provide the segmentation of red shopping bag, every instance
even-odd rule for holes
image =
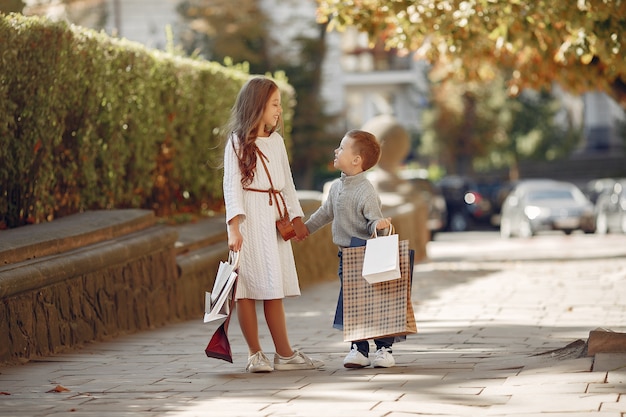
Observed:
[[[206,357],[220,359],[233,363],[231,348],[227,333],[230,319],[230,314],[232,314],[232,307],[230,313],[225,321],[218,328],[214,333],[205,350]]]

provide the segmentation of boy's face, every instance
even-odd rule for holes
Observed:
[[[352,175],[361,172],[361,156],[355,153],[353,145],[353,139],[345,135],[338,148],[334,150],[335,157],[333,162],[335,168],[342,171],[347,175]]]

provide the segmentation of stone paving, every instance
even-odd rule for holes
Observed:
[[[419,333],[394,346],[396,368],[347,370],[341,365],[348,348],[340,333],[330,327],[339,284],[333,281],[307,288],[301,297],[285,301],[291,340],[295,346],[327,363],[318,371],[277,371],[267,374],[245,374],[246,350],[236,319],[231,323],[230,334],[235,364],[204,357],[204,350],[211,331],[200,319],[85,346],[81,350],[33,361],[24,365],[0,368],[0,416],[117,416],[325,416],[514,416],[579,417],[587,416],[626,417],[626,354],[602,353],[587,358],[584,344],[591,330],[601,327],[624,333],[626,325],[626,235],[563,237],[559,235],[512,241],[509,245],[497,240],[461,242],[436,241],[429,243],[430,261],[416,265],[413,298]],[[269,354],[273,350],[267,330],[262,323],[262,342]],[[529,257],[531,246],[540,251]]]

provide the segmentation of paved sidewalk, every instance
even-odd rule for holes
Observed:
[[[599,354],[594,358],[584,356],[583,346],[574,342],[587,339],[589,331],[602,327],[625,333],[626,329],[626,236],[607,236],[583,241],[583,250],[571,253],[572,259],[549,259],[545,256],[520,262],[513,256],[525,242],[520,239],[507,253],[502,245],[486,242],[479,251],[479,243],[434,242],[430,244],[431,261],[416,266],[413,298],[419,333],[394,346],[396,368],[348,370],[341,366],[349,345],[342,341],[341,333],[330,327],[338,289],[336,281],[305,289],[302,297],[285,301],[292,344],[327,363],[318,371],[277,371],[267,374],[245,374],[246,349],[236,320],[231,323],[230,339],[234,350],[234,364],[205,357],[203,351],[210,334],[200,319],[90,345],[76,352],[35,361],[25,365],[0,368],[0,416],[87,416],[91,417],[158,416],[357,416],[361,417],[434,416],[515,416],[579,417],[587,416],[626,417],[626,354]],[[261,328],[265,348],[271,353],[272,344],[264,324]],[[584,245],[607,248],[607,258],[600,251],[584,250]],[[540,238],[533,245],[543,244]]]

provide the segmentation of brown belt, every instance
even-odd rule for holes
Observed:
[[[268,193],[269,197],[269,206],[273,205],[272,196],[279,194],[282,200],[283,198],[281,194],[281,191],[273,189],[274,188],[266,189],[260,189],[244,187],[243,189],[248,191],[264,193]]]
[[[269,197],[269,206],[273,205],[272,198],[276,201],[278,213],[280,218],[289,217],[285,200],[283,195],[281,191],[274,189],[272,180],[268,169],[265,160],[268,158],[257,148],[258,154],[268,178],[270,185],[270,189],[260,189],[244,187],[244,189],[249,191],[256,192],[268,193]],[[284,211],[281,211],[277,195],[281,198]]]

